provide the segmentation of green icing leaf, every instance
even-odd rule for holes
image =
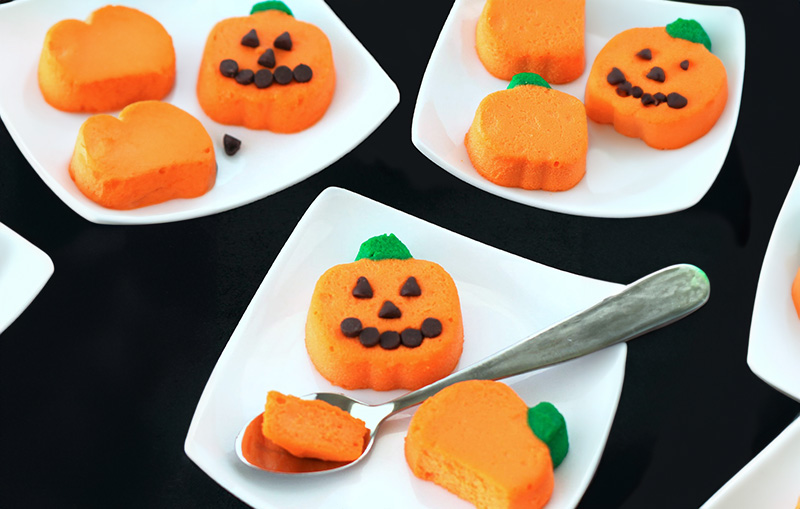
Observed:
[[[667,25],[666,28],[667,33],[674,38],[681,38],[693,42],[703,44],[711,52],[711,41],[708,35],[700,23],[694,20],[678,18],[677,20]]]
[[[268,1],[263,1],[256,4],[252,7],[250,14],[270,10],[279,10],[293,16],[292,12],[289,8],[284,2],[277,0],[266,0]]]
[[[524,85],[532,85],[541,86],[549,89],[551,87],[546,80],[545,80],[539,75],[535,73],[518,73],[512,77],[512,79],[507,88],[507,89],[511,89],[517,86]]]
[[[548,402],[543,402],[533,407],[528,409],[528,424],[536,436],[546,444],[549,448],[554,468],[561,464],[568,451],[569,447],[567,431],[565,419],[555,407],[555,406]]]
[[[356,261],[365,258],[373,260],[394,259],[407,259],[413,257],[405,245],[393,234],[385,234],[370,238],[362,243],[357,254]]]

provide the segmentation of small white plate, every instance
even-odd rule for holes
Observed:
[[[403,391],[378,392],[367,390],[345,391],[332,385],[316,373],[305,352],[304,329],[307,309],[317,278],[332,265],[353,261],[361,242],[375,235],[393,232],[405,243],[415,257],[438,262],[454,279],[461,299],[465,333],[464,349],[459,368],[473,363],[616,292],[622,286],[556,270],[487,246],[350,192],[329,187],[312,203],[277,257],[216,364],[198,404],[185,443],[186,454],[219,484],[250,505],[266,508],[295,507],[467,508],[471,506],[437,486],[414,477],[404,461],[403,443],[412,408],[384,423],[369,457],[360,464],[339,473],[304,478],[269,475],[241,464],[234,451],[234,440],[241,427],[261,412],[269,389],[299,395],[317,391],[345,392],[368,403],[379,403],[401,395]],[[574,507],[580,501],[601,456],[622,388],[627,347],[623,344],[538,372],[506,380],[530,406],[545,400],[553,402],[565,416],[571,441],[570,453],[556,471],[555,490],[548,509]]]
[[[583,100],[587,78],[594,59],[608,40],[623,30],[634,27],[664,26],[679,17],[699,20],[710,36],[714,53],[724,62],[728,76],[729,98],[723,114],[711,131],[700,139],[681,149],[665,151],[650,148],[639,139],[624,137],[608,125],[601,125],[589,120],[589,145],[585,178],[575,187],[565,192],[532,191],[499,186],[481,177],[471,164],[464,145],[464,137],[471,124],[480,101],[490,93],[506,88],[509,83],[489,75],[478,58],[475,48],[475,27],[485,0],[456,0],[443,28],[426,70],[416,103],[412,125],[412,141],[419,150],[434,162],[457,177],[487,192],[534,207],[576,215],[602,217],[637,217],[663,214],[685,209],[697,203],[710,188],[724,162],[735,130],[741,98],[745,61],[745,36],[743,20],[738,10],[729,7],[705,6],[657,0],[592,0],[586,2],[585,49],[587,66],[581,77],[572,83],[552,87]]]
[[[800,419],[796,419],[776,438],[703,505],[701,509],[738,509],[773,508],[794,509],[800,502]]]
[[[54,267],[50,258],[42,251],[6,226],[0,223],[0,334],[22,313],[38,294],[53,273]]]
[[[800,222],[800,170],[796,175],[775,224],[763,261],[758,283],[750,329],[747,362],[752,372],[776,389],[800,402],[800,321],[794,307],[791,295],[792,284],[800,265],[800,232],[797,227]]]
[[[37,71],[39,56],[46,32],[55,23],[66,18],[85,19],[95,9],[108,4],[107,0],[87,0],[79,3],[56,0],[18,0],[0,7],[0,46],[14,49],[0,52],[0,66],[9,71],[0,73],[0,116],[25,157],[52,191],[71,208],[89,221],[107,224],[150,224],[183,220],[213,214],[253,202],[299,182],[332,164],[355,147],[380,125],[399,102],[399,93],[395,85],[378,64],[323,0],[286,0],[297,19],[315,24],[325,32],[331,41],[337,74],[336,89],[332,103],[323,118],[311,128],[295,134],[280,134],[218,124],[204,114],[196,98],[195,87],[203,50],[211,27],[224,18],[247,15],[256,0],[231,0],[223,2],[208,0],[127,0],[126,5],[139,9],[157,19],[172,36],[177,58],[176,86],[164,100],[184,109],[202,122],[215,144],[219,174],[215,187],[205,195],[194,199],[182,199],[128,211],[118,211],[101,207],[84,196],[69,178],[68,167],[79,128],[89,115],[61,112],[46,104],[38,88]],[[233,156],[226,156],[221,139],[227,133],[243,141],[241,150]]]

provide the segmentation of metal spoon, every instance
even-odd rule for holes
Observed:
[[[260,415],[242,429],[236,439],[236,453],[246,465],[273,473],[306,475],[332,472],[347,468],[364,459],[371,448],[380,425],[388,417],[402,410],[420,403],[444,388],[460,381],[477,379],[496,380],[524,373],[579,357],[636,337],[674,322],[698,309],[709,299],[710,285],[705,273],[695,266],[683,264],[664,268],[628,285],[618,293],[607,298],[597,304],[519,342],[481,361],[427,386],[385,403],[377,405],[367,405],[342,394],[332,393],[317,393],[304,396],[308,400],[323,400],[346,411],[365,422],[371,434],[361,456],[350,463],[295,458],[273,444],[264,451],[267,456],[276,455],[260,467],[247,460],[242,452],[242,443],[249,425],[254,432],[259,430]]]

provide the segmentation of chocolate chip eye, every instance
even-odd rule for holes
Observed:
[[[275,39],[273,44],[276,48],[286,50],[288,51],[292,49],[292,40],[290,35],[288,32],[284,32]]]
[[[650,49],[649,48],[645,48],[636,53],[636,56],[645,60],[651,60],[652,58],[652,54]]]
[[[251,29],[241,40],[241,44],[245,46],[254,48],[259,46],[260,42],[255,29]]]
[[[679,64],[682,70],[688,70],[689,66],[689,62],[688,60],[684,60]]]
[[[410,297],[421,296],[421,290],[414,276],[408,277],[400,290],[400,296]]]
[[[361,276],[358,279],[355,286],[352,291],[352,295],[357,298],[364,299],[368,299],[373,297],[373,290],[369,282],[366,277]]]

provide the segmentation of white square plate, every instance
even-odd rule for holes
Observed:
[[[4,331],[26,308],[38,294],[53,273],[54,267],[50,258],[42,251],[0,222],[0,334]]]
[[[741,98],[745,60],[745,36],[743,20],[738,10],[729,7],[705,6],[657,0],[591,0],[586,2],[585,50],[587,66],[581,77],[572,83],[552,87],[583,100],[589,71],[596,56],[609,39],[623,30],[634,27],[664,26],[680,17],[698,20],[710,35],[714,52],[724,63],[728,76],[729,98],[723,114],[708,134],[683,148],[665,151],[650,148],[639,139],[629,138],[618,133],[609,125],[601,125],[589,120],[589,145],[585,178],[575,187],[565,192],[533,191],[499,186],[481,177],[471,164],[464,145],[464,137],[472,122],[478,104],[488,94],[506,88],[509,83],[489,75],[478,58],[475,48],[475,28],[485,0],[456,0],[443,28],[426,70],[416,103],[412,125],[412,141],[419,150],[434,162],[457,177],[481,189],[513,201],[544,209],[576,215],[602,217],[636,217],[663,214],[685,209],[697,203],[711,186],[724,162],[735,130]]]
[[[788,427],[701,507],[703,509],[733,509],[778,508],[793,509],[800,501],[800,419],[797,419]]]
[[[378,392],[367,390],[345,391],[332,385],[316,373],[305,352],[304,327],[309,302],[317,279],[332,265],[353,261],[361,243],[371,236],[393,232],[405,243],[415,257],[437,262],[452,275],[460,295],[466,340],[459,368],[473,363],[618,291],[622,286],[559,271],[485,245],[339,188],[328,188],[312,203],[277,257],[216,364],[198,404],[185,443],[186,454],[219,484],[250,505],[263,508],[296,507],[466,508],[471,506],[435,485],[415,478],[404,461],[403,441],[413,408],[391,419],[381,429],[369,457],[355,467],[333,474],[301,478],[269,475],[241,464],[234,451],[234,440],[240,428],[262,411],[268,389],[298,395],[319,391],[345,392],[368,403],[379,403],[401,395],[403,391]],[[575,507],[595,472],[614,416],[622,385],[627,347],[622,343],[603,351],[531,374],[506,380],[531,407],[544,399],[553,402],[566,417],[572,448],[556,472],[555,490],[548,509]]]
[[[175,87],[164,100],[184,109],[202,122],[215,144],[218,167],[217,183],[209,193],[194,199],[181,199],[133,210],[121,211],[103,208],[84,196],[69,178],[68,167],[79,128],[89,115],[60,112],[45,102],[38,88],[37,71],[39,57],[46,32],[56,22],[69,18],[85,20],[92,11],[107,4],[107,0],[87,0],[79,3],[56,0],[18,0],[0,7],[0,46],[8,49],[0,53],[0,66],[11,71],[0,73],[0,114],[14,140],[34,169],[55,194],[77,213],[92,222],[108,224],[150,224],[183,220],[213,214],[253,202],[299,182],[330,165],[354,148],[379,126],[399,102],[399,91],[378,64],[323,0],[286,0],[297,19],[315,24],[325,32],[331,41],[337,74],[336,90],[331,105],[323,118],[309,129],[293,134],[278,134],[219,124],[207,117],[200,107],[195,94],[196,80],[207,36],[214,25],[224,18],[247,15],[256,0],[232,0],[221,2],[206,0],[127,0],[126,5],[139,9],[157,19],[173,38],[177,62]],[[241,150],[233,156],[226,156],[221,139],[227,133],[243,141]]]
[[[800,231],[796,228],[800,220],[800,170],[796,175],[775,224],[763,261],[758,283],[750,329],[747,362],[752,372],[778,390],[800,402],[800,321],[794,307],[791,295],[792,284],[800,265]]]

